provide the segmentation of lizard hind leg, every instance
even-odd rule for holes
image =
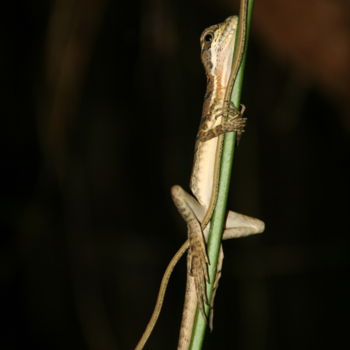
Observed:
[[[221,279],[221,274],[223,262],[224,255],[222,246],[221,244],[220,250],[219,257],[217,265],[216,275],[214,283],[214,286],[210,300],[209,319],[209,328],[211,332],[213,329],[214,308],[214,304],[215,296],[218,288],[220,277]]]
[[[190,274],[194,279],[196,291],[198,306],[204,317],[205,315],[205,304],[209,305],[206,290],[206,282],[209,282],[208,267],[208,259],[206,250],[206,246],[204,242],[204,238],[202,233],[200,223],[196,220],[192,221],[188,224],[188,233],[190,245],[188,256],[189,262],[188,261]]]
[[[206,292],[206,283],[209,279],[208,270],[208,260],[204,235],[199,221],[204,215],[204,209],[195,198],[182,189],[181,187],[176,185],[171,188],[173,200],[179,212],[187,224],[189,244],[188,267],[190,274],[194,279],[198,305],[204,316],[204,308],[205,304],[208,304],[208,300]]]
[[[227,215],[223,237],[224,240],[229,239],[250,236],[248,235],[258,234],[263,232],[265,228],[264,222],[258,219],[232,211],[229,211]]]

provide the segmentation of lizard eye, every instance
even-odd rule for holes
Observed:
[[[207,42],[211,42],[213,39],[213,34],[211,33],[209,33],[204,36],[204,41]]]

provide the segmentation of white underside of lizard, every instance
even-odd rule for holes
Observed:
[[[201,206],[207,211],[209,205],[212,194],[213,182],[214,178],[213,174],[214,172],[214,168],[213,164],[215,163],[216,152],[218,144],[218,138],[214,138],[205,142],[199,142],[197,150],[194,161],[193,172],[190,185],[192,192]]]

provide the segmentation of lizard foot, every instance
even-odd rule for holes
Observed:
[[[208,259],[206,251],[206,247],[203,235],[200,224],[197,220],[191,220],[188,224],[188,228],[190,245],[188,259],[189,268],[190,274],[194,279],[196,290],[198,307],[206,320],[205,311],[205,305],[208,305],[208,300],[206,290],[206,282],[209,282],[208,267]]]

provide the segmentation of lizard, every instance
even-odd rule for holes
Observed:
[[[245,44],[245,35],[247,0],[241,0],[238,43],[236,47],[237,54],[233,57],[233,50],[235,43],[238,19],[234,16],[229,17],[222,23],[210,27],[204,30],[200,38],[202,62],[205,68],[207,77],[207,89],[204,100],[202,118],[196,140],[194,162],[190,185],[194,197],[189,194],[176,184],[171,190],[173,201],[188,226],[188,239],[181,247],[170,262],[163,276],[155,308],[146,329],[135,350],[142,350],[153,329],[160,312],[169,278],[175,266],[184,253],[189,249],[187,262],[188,268],[185,301],[179,339],[178,350],[187,350],[191,339],[193,323],[197,305],[204,316],[204,304],[208,304],[205,289],[205,285],[208,278],[207,269],[206,240],[209,229],[208,225],[216,205],[219,179],[223,136],[226,132],[235,131],[240,135],[244,130],[245,118],[241,117],[242,112],[231,103],[231,95],[234,83],[242,60]],[[230,211],[227,217],[223,239],[236,238],[262,232],[265,224],[259,220]],[[216,286],[220,276],[223,254],[221,250],[217,268]],[[212,306],[214,295],[209,302]]]

